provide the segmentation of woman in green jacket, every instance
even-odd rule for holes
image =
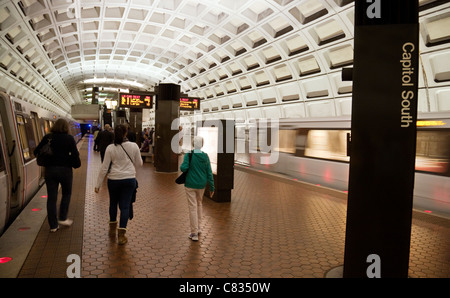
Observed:
[[[211,197],[213,196],[215,188],[214,187],[214,181],[209,158],[207,154],[200,150],[203,146],[203,138],[197,135],[194,139],[194,150],[184,156],[184,160],[180,168],[182,172],[188,171],[185,183],[185,189],[189,208],[190,222],[190,227],[191,231],[189,238],[194,241],[198,241],[198,234],[201,234],[200,226],[202,215],[202,201],[206,185],[209,184],[209,188],[211,192]],[[189,161],[189,157],[192,153],[191,161]]]

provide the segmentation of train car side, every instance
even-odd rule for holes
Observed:
[[[250,165],[254,168],[270,172],[274,172],[298,180],[347,192],[350,160],[347,138],[351,131],[349,119],[325,119],[321,121],[290,120],[280,120],[279,130],[280,136],[278,150],[279,157],[277,163],[268,164],[266,154],[259,152],[246,154],[247,156],[240,154],[238,162]],[[450,217],[450,120],[447,115],[422,115],[418,123],[418,130],[414,201],[414,205],[416,209],[443,216]]]
[[[51,112],[30,103],[24,100],[12,97],[4,93],[0,92],[1,129],[2,145],[2,159],[0,162],[0,179],[0,184],[5,185],[2,189],[7,189],[0,192],[0,234],[17,216],[33,197],[37,192],[44,182],[44,169],[38,166],[33,152],[36,147],[45,134],[49,133],[52,126],[56,119],[62,117],[68,120],[70,125],[70,132],[78,142],[81,138],[80,125],[67,115],[55,115]],[[1,162],[5,163],[3,168]]]

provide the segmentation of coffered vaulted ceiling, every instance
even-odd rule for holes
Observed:
[[[84,102],[84,90],[97,86],[108,88],[126,88],[150,92],[158,83],[173,83],[181,85],[183,92],[211,101],[206,112],[222,110],[221,98],[240,95],[241,101],[229,103],[226,108],[244,108],[251,105],[278,104],[303,99],[337,97],[351,94],[351,83],[342,82],[339,77],[340,68],[353,64],[353,32],[354,2],[346,0],[153,0],[0,0],[0,76],[7,86],[20,86],[40,95],[40,105],[60,111],[69,111],[72,105]],[[441,1],[422,0],[420,4],[422,8],[422,34],[426,51],[448,49],[450,21],[449,6]],[[248,95],[268,87],[278,88],[275,96]],[[448,74],[440,72],[446,82]],[[439,2],[440,7],[435,8],[434,2]]]

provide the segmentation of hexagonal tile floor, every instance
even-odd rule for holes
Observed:
[[[73,227],[62,229],[54,234],[49,234],[46,222],[22,271],[20,277],[64,277],[68,264],[66,260],[68,254],[75,253],[81,256],[82,264],[81,277],[99,277],[112,278],[123,277],[228,278],[278,278],[321,277],[329,270],[343,264],[346,214],[346,200],[302,186],[298,183],[286,182],[262,174],[236,170],[231,203],[217,203],[204,198],[204,218],[202,224],[202,232],[197,243],[188,239],[189,229],[188,209],[183,186],[173,183],[178,174],[156,173],[151,163],[146,163],[138,171],[139,188],[136,202],[134,206],[135,218],[129,222],[127,235],[129,243],[119,247],[116,239],[108,236],[108,213],[109,199],[106,181],[99,194],[93,192],[100,162],[100,156],[91,150],[92,146],[87,141],[82,150],[86,176],[74,181],[76,191],[71,207],[71,213],[76,222]],[[413,221],[410,266],[410,277],[450,277],[450,220],[415,212]],[[76,175],[83,176],[81,169]],[[84,206],[84,214],[79,213]]]

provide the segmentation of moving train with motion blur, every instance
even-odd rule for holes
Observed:
[[[43,108],[38,107],[22,99],[16,98],[2,92],[0,92],[0,235],[34,196],[43,184],[44,168],[38,166],[33,152],[36,147],[45,134],[49,133],[52,126],[55,121],[60,118],[66,119],[69,123],[69,132],[74,138],[77,143],[81,138],[80,124],[64,115],[57,115]]]
[[[269,154],[261,153],[258,147],[259,141],[250,142],[252,124],[236,121],[235,148],[245,148],[244,152],[235,151],[235,163],[257,169],[280,174],[293,179],[347,192],[350,160],[348,149],[348,142],[351,130],[351,117],[302,120],[298,119],[279,119],[277,128],[279,142],[276,148],[277,162],[271,164]],[[38,166],[33,151],[43,136],[49,132],[54,122],[61,117],[69,121],[70,133],[77,143],[81,138],[80,124],[68,115],[58,115],[24,100],[0,92],[0,235],[34,196],[44,182],[43,175],[44,168]],[[450,218],[450,115],[439,113],[420,114],[418,123],[414,205],[415,209]],[[267,126],[261,127],[256,123],[256,137],[271,136],[269,132],[258,133],[262,129],[267,129]],[[270,144],[272,140],[268,139],[260,143]]]
[[[348,187],[349,167],[350,156],[348,150],[348,142],[351,132],[351,120],[349,116],[343,118],[335,118],[310,120],[284,119],[279,119],[279,143],[278,148],[274,148],[278,154],[278,161],[274,163],[269,162],[269,154],[260,153],[259,148],[249,148],[249,127],[241,123],[236,122],[236,147],[240,145],[253,150],[254,153],[248,153],[250,149],[243,153],[235,152],[236,163],[258,169],[283,175],[296,180],[347,192]],[[417,137],[415,184],[414,195],[414,209],[450,218],[450,115],[439,113],[419,114]],[[271,126],[264,125],[263,128],[258,127],[257,138],[267,135],[269,139],[263,141],[270,145],[270,132],[259,133],[259,130]],[[243,129],[245,133],[238,132]]]

